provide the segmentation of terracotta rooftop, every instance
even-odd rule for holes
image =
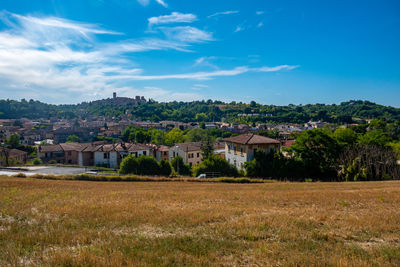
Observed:
[[[4,154],[4,149],[7,151],[8,151],[8,156],[10,157],[14,157],[27,154],[27,152],[21,150],[15,149],[7,149],[1,147],[0,148],[0,156],[1,156],[3,152]]]
[[[40,145],[39,148],[39,152],[43,153],[50,152],[56,152],[63,151],[63,147],[62,149],[61,145]]]
[[[182,149],[182,150],[186,152],[189,151],[197,151],[201,150],[201,147],[203,142],[190,142],[186,143],[179,143],[175,145],[178,146]],[[224,147],[224,143],[220,142],[214,142],[213,148],[216,149],[220,149]]]
[[[254,134],[250,133],[248,134],[244,134],[237,136],[223,139],[223,141],[236,143],[243,144],[251,144],[255,145],[258,144],[279,144],[281,143],[277,140],[270,138]]]

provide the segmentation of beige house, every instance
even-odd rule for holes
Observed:
[[[280,148],[280,141],[270,138],[250,133],[248,134],[244,134],[237,136],[223,139],[225,142],[225,153],[227,161],[231,164],[236,166],[239,169],[243,169],[243,165],[245,162],[253,160],[254,158],[255,151],[260,150],[267,152],[274,151],[278,151]]]
[[[187,143],[179,143],[169,149],[169,159],[170,161],[177,156],[178,156],[182,157],[185,164],[189,164],[191,166],[201,163],[202,159],[202,152],[201,148],[202,146],[202,142],[189,142]],[[225,157],[224,144],[223,142],[214,142],[214,154],[218,154],[222,157],[224,158]]]

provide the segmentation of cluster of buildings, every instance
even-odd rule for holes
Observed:
[[[159,146],[152,144],[126,143],[105,144],[104,142],[95,142],[91,143],[64,143],[53,145],[39,145],[37,156],[45,163],[51,163],[70,164],[84,166],[99,166],[111,168],[117,168],[120,164],[123,158],[131,154],[136,157],[145,156],[152,156],[159,161],[163,159],[171,161],[178,156],[182,157],[184,163],[193,166],[202,162],[202,142],[197,142],[179,143],[171,147],[163,146]],[[224,139],[222,141],[213,143],[213,153],[227,160],[230,164],[234,165],[239,169],[243,169],[243,164],[248,161],[254,159],[255,151],[259,149],[267,152],[279,150],[282,144],[280,141],[250,133]]]

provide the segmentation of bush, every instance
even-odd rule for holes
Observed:
[[[160,175],[161,173],[161,168],[160,166],[154,157],[148,156],[141,156],[137,158],[132,155],[129,155],[122,160],[120,167],[119,173],[122,174],[128,174],[151,175]]]
[[[235,166],[234,166],[230,164],[224,159],[217,155],[212,155],[207,158],[208,159],[203,160],[200,164],[194,167],[193,171],[195,176],[197,176],[203,173],[217,173],[221,176],[225,176],[236,177],[238,176],[238,171]]]
[[[120,168],[119,173],[122,174],[135,174],[137,173],[138,165],[137,159],[132,155],[131,155],[124,158],[123,159],[120,165]]]
[[[166,176],[170,176],[172,172],[171,163],[170,165],[169,161],[163,159],[159,164],[160,166],[160,175]]]
[[[42,163],[41,159],[37,158],[36,158],[32,160],[33,165],[41,165]]]
[[[22,173],[18,173],[12,176],[13,177],[22,178],[26,178],[27,177],[26,174]]]
[[[55,164],[58,163],[54,160],[51,160],[47,163],[51,164]]]
[[[192,176],[191,175],[192,171],[190,166],[188,164],[184,164],[182,157],[178,156],[172,159],[171,164],[177,174],[182,175]]]

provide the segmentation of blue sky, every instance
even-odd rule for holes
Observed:
[[[283,0],[219,1],[141,0],[2,0],[0,4],[0,98],[21,99],[35,99],[51,103],[75,103],[109,97],[115,91],[121,96],[143,95],[159,101],[215,99],[226,101],[248,102],[254,100],[260,103],[277,105],[317,103],[338,103],[352,99],[370,100],[382,104],[400,107],[400,1],[343,1]]]

